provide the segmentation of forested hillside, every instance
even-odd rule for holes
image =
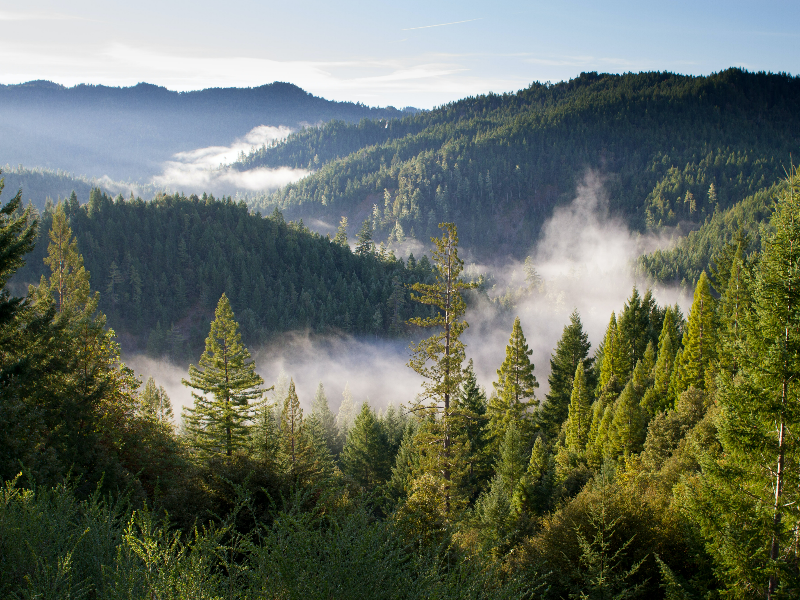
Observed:
[[[760,246],[762,233],[767,224],[767,220],[773,209],[776,196],[782,189],[782,183],[761,190],[723,211],[716,211],[708,217],[699,229],[675,240],[674,246],[666,250],[660,250],[638,257],[638,268],[646,275],[655,281],[666,284],[678,284],[685,288],[691,288],[696,284],[702,272],[713,268],[717,259],[723,259],[722,253],[729,243],[742,242],[744,253],[749,254]]]
[[[397,239],[412,235],[425,242],[443,219],[457,223],[464,244],[487,255],[497,252],[517,254],[527,251],[554,206],[572,199],[586,169],[593,169],[603,177],[611,211],[622,216],[638,231],[682,224],[685,231],[781,178],[800,142],[800,79],[782,74],[753,73],[732,69],[705,78],[661,73],[610,75],[586,73],[569,82],[533,85],[515,94],[481,96],[462,100],[425,113],[386,122],[337,123],[296,133],[277,146],[255,151],[231,167],[238,169],[282,165],[315,169],[316,173],[259,200],[257,206],[269,212],[275,205],[292,218],[324,215],[336,221],[343,213],[356,225],[369,218],[377,239]]]
[[[90,176],[108,175],[115,179],[143,179],[159,172],[160,163],[178,152],[213,146],[226,146],[259,125],[286,126],[293,129],[338,120],[353,123],[365,118],[394,118],[407,114],[392,107],[381,109],[350,102],[335,102],[316,97],[292,84],[277,82],[254,88],[217,88],[186,92],[177,92],[145,83],[125,88],[89,85],[66,87],[46,81],[32,81],[17,85],[0,85],[0,134],[4,142],[0,154],[0,164],[8,163],[67,170]]]
[[[700,272],[688,314],[634,287],[610,318],[602,343],[593,349],[577,311],[572,312],[551,355],[548,394],[536,392],[540,384],[520,318],[515,320],[489,392],[477,384],[472,349],[464,341],[467,290],[456,225],[444,222],[430,252],[430,277],[410,286],[424,317],[410,320],[424,335],[410,350],[409,366],[424,382],[409,406],[377,412],[345,391],[335,415],[322,383],[304,412],[294,379],[262,380],[245,341],[247,327],[225,292],[216,297],[205,349],[183,379],[194,395],[176,428],[168,395],[151,378],[143,386],[122,363],[63,209],[52,212],[43,279],[24,297],[11,297],[7,284],[33,247],[39,225],[32,210],[22,212],[19,195],[0,209],[0,423],[0,595],[11,597],[154,598],[455,598],[793,599],[800,595],[800,494],[799,385],[800,377],[800,178],[794,169],[778,188],[757,247],[741,236],[720,247],[713,276]],[[189,208],[174,215],[179,229],[196,215],[211,215],[236,229],[246,208],[224,201],[163,197],[151,203],[114,201],[94,193],[82,218],[69,206],[71,223],[104,215]],[[276,217],[261,224],[280,243],[301,245],[302,230]]]
[[[335,242],[311,232],[301,224],[286,223],[279,212],[266,218],[250,213],[244,204],[207,196],[160,195],[149,202],[138,199],[113,198],[94,188],[87,203],[80,205],[76,194],[62,204],[91,277],[91,288],[101,292],[100,307],[128,350],[145,350],[154,357],[165,353],[183,362],[201,351],[215,303],[224,291],[238,313],[248,343],[261,344],[290,329],[376,335],[397,335],[406,330],[405,321],[420,312],[410,301],[404,285],[431,277],[428,259],[403,261],[379,252],[364,238],[360,252],[354,253],[340,236]],[[37,283],[46,269],[44,260],[54,208],[51,204],[41,216],[39,242],[14,280],[19,284]]]

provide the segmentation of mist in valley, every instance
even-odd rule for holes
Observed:
[[[530,251],[531,262],[541,279],[532,289],[524,263],[517,260],[498,260],[491,264],[468,263],[464,274],[473,278],[482,274],[492,283],[487,292],[471,302],[466,317],[469,327],[463,336],[467,357],[473,359],[478,379],[490,395],[496,370],[503,361],[514,318],[518,315],[532,354],[540,401],[545,396],[552,353],[573,310],[577,309],[594,350],[601,342],[612,311],[620,311],[635,284],[643,294],[649,283],[635,274],[634,261],[640,254],[668,245],[667,239],[632,233],[621,220],[610,215],[601,175],[588,171],[571,204],[558,208],[543,226],[537,244]],[[346,385],[358,406],[365,401],[380,411],[391,405],[408,405],[420,391],[421,378],[406,365],[410,356],[409,340],[391,340],[346,336],[321,336],[306,332],[294,332],[267,346],[250,349],[267,388],[286,376],[294,380],[302,406],[308,412],[319,382],[323,384],[332,411],[337,412]],[[172,400],[177,418],[183,407],[192,405],[191,391],[180,383],[188,375],[185,367],[141,356],[130,356],[125,360],[144,381],[150,375],[163,386]],[[691,300],[676,288],[651,288],[660,305],[679,303],[685,312]],[[417,339],[427,332],[416,330]],[[468,248],[462,248],[462,255],[468,255]],[[413,248],[416,257],[421,248]]]

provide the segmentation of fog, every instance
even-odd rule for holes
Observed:
[[[237,171],[225,166],[239,159],[241,153],[246,154],[253,150],[276,141],[284,140],[293,130],[285,126],[275,127],[262,125],[255,128],[229,146],[211,146],[173,154],[172,159],[163,163],[161,173],[152,178],[151,183],[156,186],[183,191],[188,194],[199,190],[208,191],[215,194],[233,194],[239,191],[262,191],[275,189],[293,182],[309,174],[307,170],[282,167],[276,169],[258,168],[245,171]]]
[[[635,284],[643,296],[649,283],[636,275],[633,267],[635,259],[642,254],[666,247],[670,242],[665,238],[633,234],[621,219],[610,216],[602,179],[597,173],[589,171],[576,191],[576,197],[569,205],[557,208],[543,227],[537,243],[530,253],[532,263],[542,280],[538,289],[526,296],[509,312],[499,310],[495,304],[483,303],[468,312],[467,319],[470,325],[463,338],[468,347],[468,356],[473,357],[479,381],[490,388],[497,369],[503,360],[514,317],[519,316],[524,333],[531,349],[541,399],[546,391],[550,357],[573,311],[577,309],[594,351],[603,338],[612,311],[619,313]],[[489,295],[496,298],[526,286],[524,264],[518,261],[508,260],[503,263],[488,265],[469,265],[469,271],[489,275],[497,282]],[[686,312],[691,301],[676,288],[650,287],[661,306],[678,302]]]
[[[473,358],[479,381],[490,394],[496,370],[503,361],[514,317],[519,316],[528,342],[540,387],[538,397],[542,400],[546,392],[550,357],[574,308],[578,310],[594,351],[602,339],[612,311],[620,312],[634,285],[644,294],[648,283],[637,278],[632,267],[637,256],[668,244],[664,239],[631,233],[620,219],[610,216],[601,177],[590,171],[578,189],[573,202],[556,210],[543,227],[539,240],[529,254],[542,282],[534,292],[523,295],[518,291],[526,285],[523,263],[514,260],[498,261],[490,265],[469,264],[467,274],[483,274],[495,281],[487,297],[472,303],[465,318],[470,325],[463,337],[468,358]],[[279,342],[253,351],[258,371],[270,386],[277,381],[282,372],[294,379],[301,404],[308,411],[319,381],[324,385],[331,409],[337,412],[344,387],[348,383],[357,406],[367,399],[374,408],[382,409],[391,404],[408,404],[420,391],[421,378],[406,365],[410,355],[407,341],[392,341],[344,336],[323,337],[300,333],[285,334]],[[180,407],[191,403],[191,396],[179,381],[187,373],[177,367],[149,359],[137,358],[129,363],[143,379],[150,374],[167,390],[179,415]],[[690,300],[677,289],[653,288],[653,292],[660,305],[679,303],[686,313]],[[517,293],[517,305],[511,310],[503,310],[496,300],[503,295]]]

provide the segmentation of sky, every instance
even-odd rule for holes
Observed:
[[[128,86],[142,81],[181,91],[218,87],[246,87],[287,80],[327,99],[358,101],[374,106],[432,108],[463,97],[491,92],[514,92],[536,82],[569,80],[584,71],[619,73],[657,70],[702,76],[734,66],[756,71],[800,73],[799,1],[715,2],[705,0],[664,2],[510,1],[479,2],[468,0],[387,2],[355,0],[298,0],[291,2],[248,0],[209,1],[141,0],[134,2],[90,0],[27,0],[23,3],[0,0],[0,83],[13,84],[42,78],[69,86],[81,83]]]

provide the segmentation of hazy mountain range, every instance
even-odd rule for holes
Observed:
[[[358,103],[329,101],[312,95],[292,84],[277,82],[254,88],[218,88],[187,92],[177,92],[146,83],[120,88],[97,85],[80,85],[68,88],[48,81],[34,81],[17,85],[0,85],[0,164],[60,169],[91,177],[107,176],[113,179],[146,181],[161,172],[163,164],[177,153],[218,146],[228,147],[256,127],[267,126],[291,130],[336,120],[354,123],[364,119],[391,119],[407,114],[394,108],[372,108]]]

